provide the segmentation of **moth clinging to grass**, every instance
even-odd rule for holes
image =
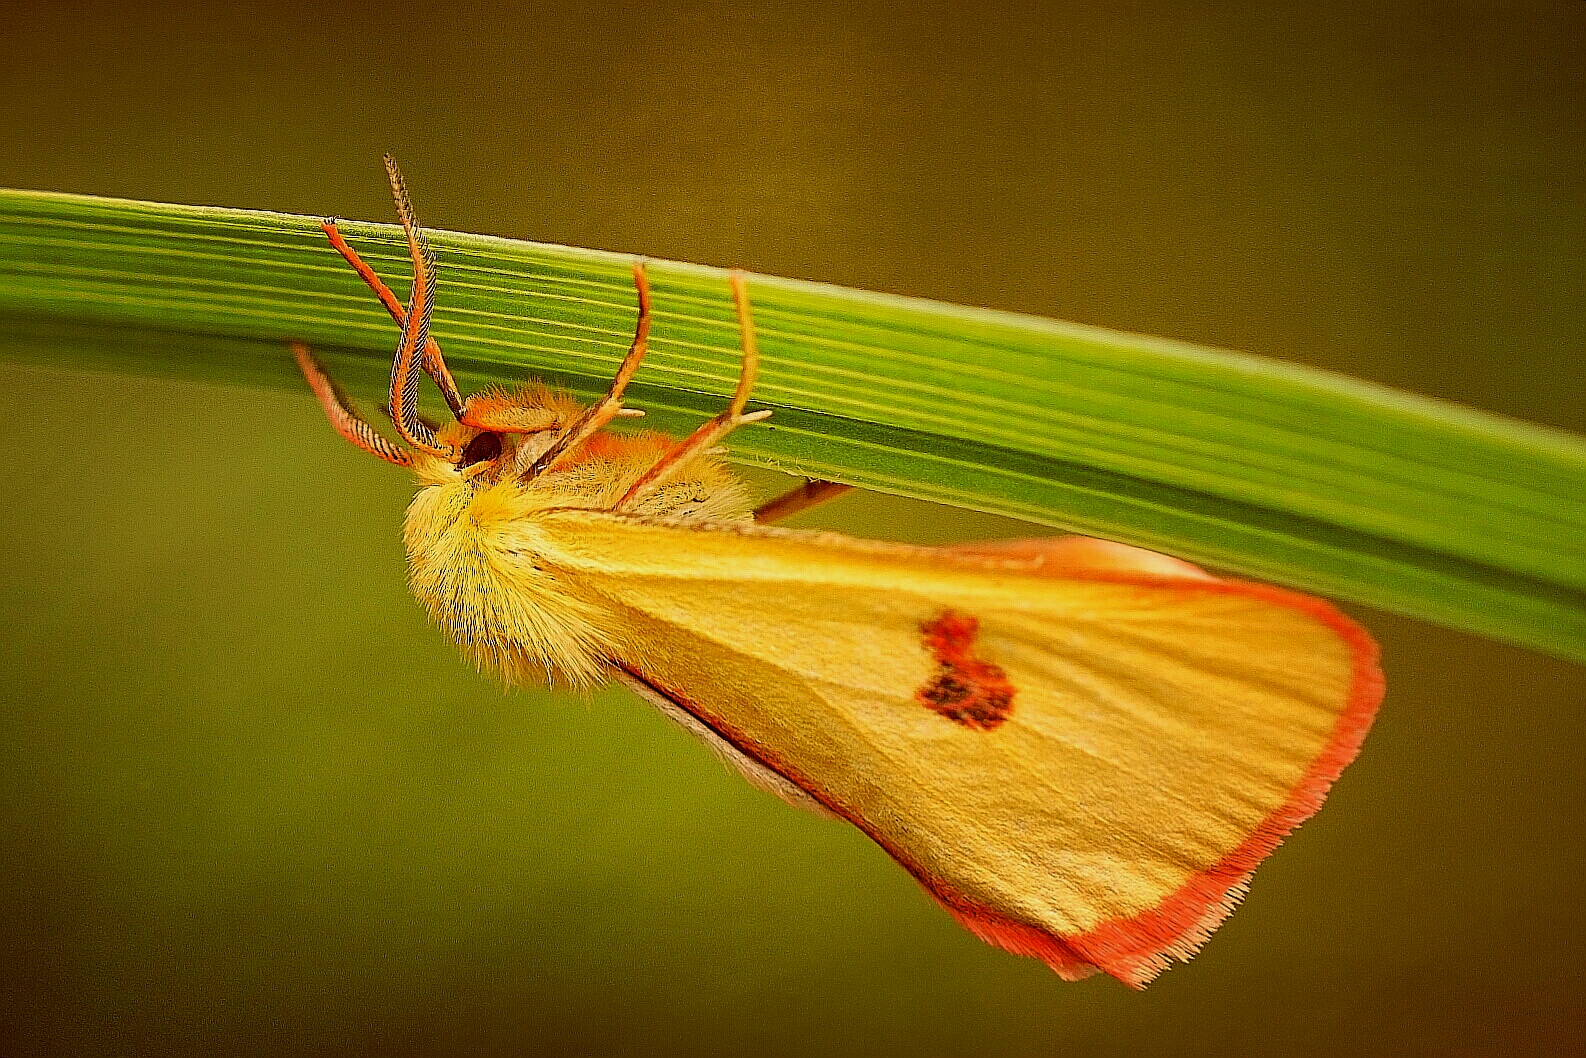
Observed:
[[[1188,563],[1136,548],[1077,536],[928,548],[775,528],[767,523],[842,490],[819,482],[754,509],[718,451],[729,432],[771,414],[745,411],[758,363],[747,278],[730,274],[742,342],[741,377],[727,408],[684,439],[609,430],[646,352],[650,302],[643,261],[633,267],[639,314],[633,343],[606,395],[587,408],[538,383],[461,397],[429,328],[437,268],[390,157],[388,173],[413,262],[413,287],[405,308],[326,220],[329,240],[378,295],[401,330],[390,379],[389,409],[401,446],[375,432],[303,344],[293,352],[335,429],[363,450],[413,471],[420,483],[404,525],[411,586],[425,608],[468,657],[509,684],[537,681],[578,688],[615,677],[705,741],[753,782],[793,803],[847,820],[875,840],[975,935],[1075,979],[1100,969],[1135,987],[1194,953],[1241,899],[1253,870],[1290,830],[1314,813],[1368,731],[1384,688],[1371,636],[1324,601],[1265,585],[1212,577]],[[421,376],[436,383],[454,419],[436,428],[418,415]]]

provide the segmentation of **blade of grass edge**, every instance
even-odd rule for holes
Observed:
[[[1586,443],[1579,438],[1320,372],[1154,338],[768,277],[751,281],[763,362],[755,403],[777,410],[767,425],[734,436],[735,459],[1137,543],[1245,574],[1386,608],[1586,661]],[[0,309],[10,333],[42,350],[52,327],[98,328],[104,367],[183,374],[183,342],[136,342],[140,330],[220,336],[234,362],[203,367],[212,377],[299,386],[279,343],[295,337],[328,349],[357,392],[376,395],[395,335],[388,318],[324,241],[315,218],[27,192],[0,192]],[[460,376],[475,384],[541,375],[586,396],[602,389],[630,339],[634,311],[628,256],[436,231],[442,285],[433,327]],[[736,378],[739,340],[722,271],[655,260],[652,352],[631,396],[657,426],[677,430],[713,412]],[[407,271],[401,237],[392,225],[343,224],[344,231],[401,296]]]

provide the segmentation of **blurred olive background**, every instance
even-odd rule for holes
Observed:
[[[0,540],[0,1054],[1563,1054],[1586,1023],[1582,898],[1586,669],[1382,613],[1360,613],[1382,639],[1390,690],[1375,732],[1325,809],[1259,872],[1251,897],[1196,960],[1137,995],[1105,978],[1076,984],[971,939],[857,831],[800,814],[752,790],[626,693],[505,695],[462,664],[405,593],[398,529],[408,481],[334,437],[306,391],[78,373],[0,363]],[[427,225],[690,259],[1156,333],[1323,366],[1566,429],[1586,431],[1586,4],[998,5],[381,5],[11,5],[0,23],[0,185],[388,220],[380,151],[397,151]],[[802,522],[925,541],[1019,533],[1018,524],[868,495],[848,498]]]

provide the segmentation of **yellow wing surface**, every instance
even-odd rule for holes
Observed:
[[[1099,969],[1137,987],[1197,949],[1240,899],[1251,873],[1282,837],[1317,809],[1331,783],[1357,752],[1383,692],[1374,643],[1363,630],[1320,600],[1261,585],[1213,579],[1184,564],[1130,549],[1067,539],[978,548],[918,548],[758,527],[700,528],[591,511],[558,510],[534,516],[536,557],[611,616],[622,648],[616,661],[744,754],[788,780],[877,841],[975,934],[1075,978]]]

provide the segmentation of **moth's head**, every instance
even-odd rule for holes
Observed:
[[[530,433],[518,433],[463,427],[455,443],[461,452],[451,469],[466,481],[482,483],[493,483],[508,475],[520,475],[528,472],[538,457],[549,449],[560,431],[550,427]]]
[[[511,389],[489,388],[462,400],[452,384],[442,389],[454,418],[439,425],[420,414],[416,406],[416,387],[401,389],[395,383],[401,379],[393,374],[393,402],[383,408],[403,443],[394,442],[376,431],[355,409],[347,393],[335,383],[313,352],[304,343],[291,343],[295,359],[335,430],[357,447],[392,464],[412,468],[424,484],[433,485],[498,481],[507,475],[532,476],[557,457],[553,449],[585,411],[568,395],[534,381]]]
[[[583,409],[570,397],[535,382],[509,390],[490,389],[469,397],[457,420],[434,429],[437,446],[454,453],[449,460],[436,455],[415,459],[414,466],[421,478],[455,482],[458,476],[470,483],[488,486],[507,476],[527,474]]]

